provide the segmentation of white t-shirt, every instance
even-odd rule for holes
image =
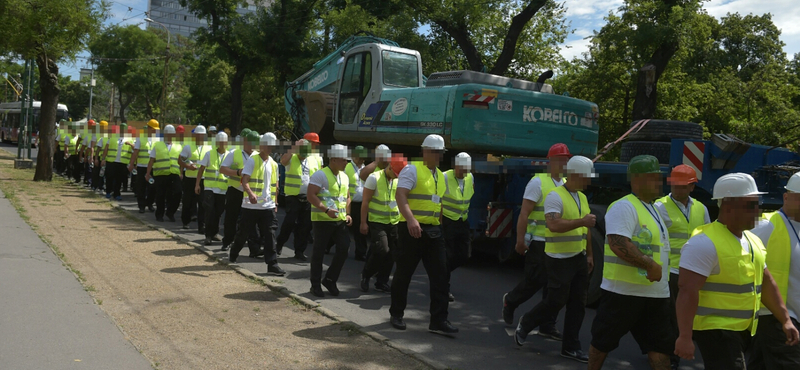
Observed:
[[[534,177],[527,184],[524,192],[523,199],[531,201],[537,203],[536,208],[544,207],[541,203],[542,193],[541,178]],[[544,237],[532,235],[527,236],[533,240],[543,242],[545,241]],[[558,180],[552,179],[552,180],[556,186],[560,186],[564,183],[563,179]]]
[[[261,194],[257,194],[258,204],[253,204],[251,203],[247,194],[245,192],[242,207],[245,208],[259,210],[273,210],[276,206],[272,199],[269,185],[272,178],[272,171],[271,158],[268,157],[268,160],[262,161],[263,177],[258,180],[262,180],[263,191]],[[249,157],[244,163],[244,167],[242,171],[242,176],[246,175],[250,176],[254,172],[255,164],[255,160],[253,157]]]
[[[96,142],[96,147],[99,148],[103,148],[106,139],[104,137],[100,137]],[[102,154],[103,153],[99,153],[98,155]]]
[[[417,179],[417,172],[415,165],[409,163],[400,173],[398,176],[398,180],[397,187],[412,190],[415,188]],[[437,187],[439,186],[437,176],[437,172],[434,168],[431,172],[436,182]],[[443,182],[441,186],[445,186]]]
[[[201,166],[208,168],[210,160],[210,156],[212,152],[216,151],[216,147],[215,149],[206,153],[203,157],[196,165],[198,168],[198,171]],[[226,189],[210,188],[212,189],[206,188],[206,190],[210,190],[216,194],[226,194],[227,187]],[[220,155],[224,161],[226,155],[230,152],[227,151]]]
[[[560,196],[555,192],[550,192],[546,198],[544,204],[544,214],[553,213],[558,213],[563,215],[564,212],[563,203]],[[553,258],[562,259],[570,258],[578,254],[584,252],[575,252],[571,253],[547,253],[545,254]],[[576,202],[578,206],[581,211],[580,198],[578,192],[570,192],[570,194]]]
[[[366,189],[373,190],[377,189],[377,183],[378,173],[373,173],[369,175],[367,179],[364,183],[364,188]]]
[[[362,163],[360,167],[356,165],[351,161],[347,166],[351,167],[355,170],[356,184],[356,191],[351,200],[353,202],[362,202],[363,197],[363,193],[364,183],[360,178],[360,171],[366,166]]]
[[[306,195],[308,186],[310,179],[310,167],[308,163],[310,157],[305,157],[301,162],[301,185],[299,191],[299,195]],[[315,158],[321,166],[322,160],[318,158]],[[321,168],[315,172],[315,174],[321,171]]]
[[[456,182],[457,181],[459,189],[462,193],[464,192],[465,180],[464,178],[459,178],[455,177]],[[453,180],[447,176],[449,175],[445,173],[444,175],[445,185],[445,194],[449,194],[449,185],[448,181],[452,181]]]
[[[220,165],[220,167],[226,167],[230,168],[233,163],[234,157],[234,151],[239,149],[231,149],[226,155]],[[245,163],[249,160],[250,156],[245,151],[241,150],[243,157],[243,162]],[[241,184],[235,187],[238,191],[243,191]],[[256,152],[254,150],[251,154]]]
[[[660,282],[655,282],[650,285],[642,285],[619,281],[612,281],[604,277],[601,284],[602,289],[618,294],[651,298],[666,298],[670,297],[668,284],[669,274],[669,257],[670,249],[667,228],[658,216],[658,212],[652,205],[644,203],[644,207],[657,217],[656,222],[661,222],[661,240],[663,244],[660,252],[662,271],[662,278]],[[617,202],[613,207],[609,208],[605,216],[606,228],[606,235],[618,235],[630,238],[634,235],[638,235],[642,230],[636,209],[626,198]]]
[[[669,215],[665,205],[661,202],[656,202],[655,205],[667,228],[672,227],[672,221]],[[682,213],[688,219],[690,211],[695,201],[693,198],[689,197],[687,206],[684,206],[682,202],[676,201],[673,199],[674,202]],[[708,210],[704,205],[704,224],[708,224],[711,222],[709,215]],[[670,273],[677,274],[679,273],[679,268],[670,267]]]
[[[121,155],[124,150],[125,140],[124,138],[119,138],[117,143],[118,147],[116,154],[115,162],[121,162]]]
[[[787,293],[786,305],[791,317],[797,320],[800,320],[797,315],[800,313],[800,268],[795,267],[800,265],[800,222],[791,220],[791,227],[787,223],[786,227],[790,235],[791,250],[790,265],[790,270]],[[773,224],[768,221],[761,219],[752,231],[752,233],[759,237],[769,253],[769,248],[768,241],[774,229]],[[763,315],[772,313],[765,309],[760,313]],[[787,218],[782,216],[784,223]]]
[[[319,187],[321,192],[324,190],[330,189],[327,176],[322,169],[317,171],[310,177],[309,184],[311,184]],[[347,179],[346,181],[337,185],[340,187],[348,187],[350,183],[346,183]],[[333,204],[326,204],[325,201],[321,202],[331,209],[336,208],[331,206]],[[337,178],[338,180],[338,176],[334,176]],[[340,210],[341,212],[345,210]],[[319,196],[319,192],[317,195]]]

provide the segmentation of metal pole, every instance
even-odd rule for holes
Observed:
[[[21,95],[20,93],[22,99],[20,103],[20,119],[17,126],[17,136],[18,146],[17,159],[22,159],[24,141],[22,137],[21,132],[23,125],[24,120],[26,117],[26,112],[27,106],[26,101],[28,93],[26,86],[27,85],[23,85],[23,90]],[[26,59],[24,69],[24,76],[28,76],[27,72],[29,60]]]
[[[90,87],[90,96],[88,112],[87,121],[92,118],[92,108],[93,92],[93,88],[95,84],[94,77],[93,60],[89,59],[91,60],[91,75],[89,83]]]
[[[27,158],[31,159],[32,134],[33,118],[33,98],[32,93],[28,102],[29,106],[27,112],[28,117],[26,120],[27,124],[26,127],[26,136]],[[28,72],[28,91],[33,92],[33,66],[34,64],[32,59],[30,65]],[[41,117],[41,104],[40,107],[40,113],[39,117]]]

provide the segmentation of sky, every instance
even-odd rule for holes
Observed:
[[[760,15],[768,12],[773,15],[773,21],[782,32],[781,39],[785,44],[784,50],[789,58],[800,51],[800,4],[795,0],[712,0],[704,2],[704,7],[709,14],[720,19],[729,13],[752,14]],[[574,30],[562,46],[561,52],[563,56],[569,60],[587,50],[589,42],[587,38],[592,35],[593,31],[598,30],[605,24],[604,17],[611,11],[617,11],[623,0],[564,0],[567,10],[567,18]],[[148,0],[113,0],[109,19],[105,20],[106,25],[123,24],[139,24],[144,27],[144,14],[147,10]],[[71,75],[73,79],[78,79],[79,69],[89,67],[84,57],[88,57],[88,53],[83,53],[75,64],[60,66],[62,75]]]

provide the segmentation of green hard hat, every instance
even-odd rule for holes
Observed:
[[[260,137],[258,133],[254,131],[250,131],[245,135],[243,135],[245,140],[249,141],[252,144],[258,144],[260,140]]]
[[[360,145],[357,145],[353,150],[353,156],[361,158],[363,158],[367,157],[367,152],[366,148]]]
[[[628,171],[627,169],[629,175],[636,174],[640,174],[661,173],[659,162],[657,158],[651,155],[640,155],[631,159],[628,165]]]
[[[120,131],[122,132],[127,131],[128,126],[127,123],[124,122],[120,124]]]
[[[243,138],[246,138],[249,133],[253,131],[248,128],[243,128],[240,134]]]

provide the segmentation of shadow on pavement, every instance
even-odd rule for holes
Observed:
[[[236,293],[228,294],[224,295],[225,298],[230,299],[248,301],[260,302],[264,302],[268,301],[271,302],[275,302],[279,301],[278,297],[270,291],[251,291],[253,292]]]
[[[201,254],[195,249],[171,249],[167,250],[161,250],[153,251],[152,253],[159,256],[163,256],[182,257],[196,255]]]
[[[198,266],[187,266],[171,268],[166,268],[161,270],[161,272],[168,273],[176,273],[189,275],[201,277],[208,277],[208,275],[203,273],[208,273],[220,271],[230,271],[229,267],[222,265],[202,265]]]

